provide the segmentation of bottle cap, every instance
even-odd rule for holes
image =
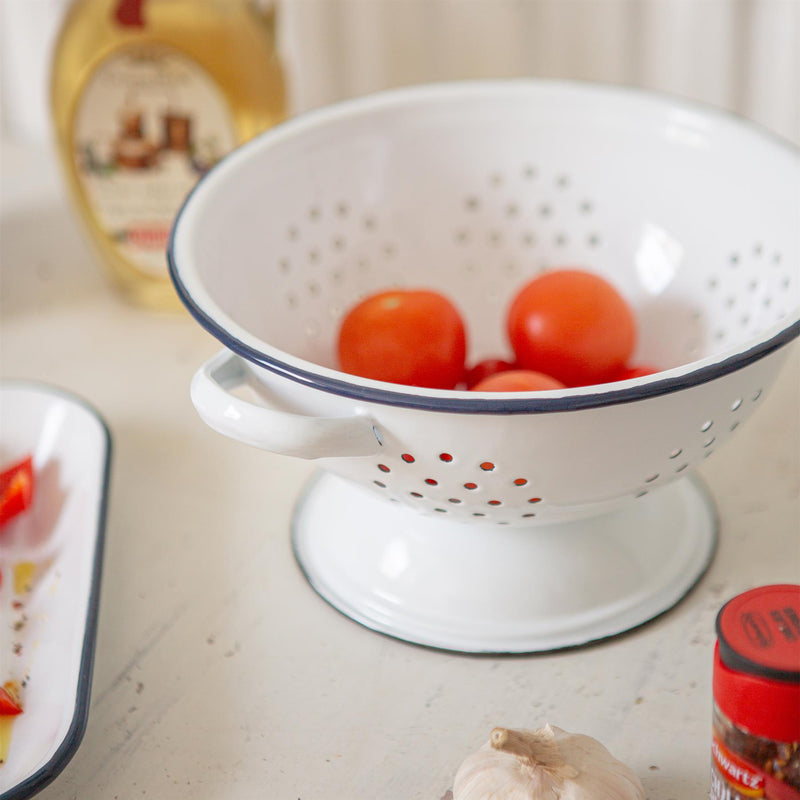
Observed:
[[[760,587],[739,595],[724,605],[717,616],[716,625],[718,640],[715,650],[713,685],[714,699],[721,711],[737,726],[753,735],[783,742],[800,741],[800,585],[782,584]]]
[[[119,25],[126,27],[132,27],[141,28],[145,25],[142,13],[142,7],[145,0],[119,0],[114,12],[114,17]]]

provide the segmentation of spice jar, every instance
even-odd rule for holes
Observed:
[[[717,640],[714,653],[713,686],[714,710],[712,749],[711,800],[749,800],[754,797],[772,800],[800,800],[800,585],[781,584],[761,587],[740,594],[724,605],[716,620]]]

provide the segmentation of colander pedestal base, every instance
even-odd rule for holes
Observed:
[[[366,627],[409,642],[460,652],[507,653],[537,652],[584,644],[632,629],[674,606],[704,574],[714,553],[717,529],[714,506],[699,479],[687,476],[601,516],[522,529],[485,523],[468,524],[424,516],[398,503],[389,503],[362,487],[327,472],[313,477],[295,508],[292,536],[296,557],[313,588],[338,610]]]

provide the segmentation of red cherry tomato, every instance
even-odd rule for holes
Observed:
[[[347,313],[340,329],[338,341],[339,364],[343,371],[366,378],[414,386],[451,390],[463,379],[466,353],[466,338],[465,327],[459,312],[449,300],[437,292],[426,290],[393,290],[372,295],[358,304]]]
[[[514,369],[515,365],[508,361],[496,358],[490,358],[481,361],[468,370],[465,377],[465,381],[467,389],[472,389],[478,383],[492,375]]]
[[[616,381],[628,380],[657,373],[658,370],[647,365],[634,365],[632,366],[627,366],[615,373],[613,380]]]
[[[510,371],[499,372],[489,376],[474,386],[472,391],[503,392],[520,392],[541,391],[565,388],[563,383],[554,378],[539,372],[528,370],[508,370]]]
[[[628,362],[635,346],[636,328],[634,314],[626,301],[613,286],[600,276],[579,269],[561,269],[545,273],[525,285],[513,300],[507,317],[508,335],[519,366],[551,375],[569,386],[585,385],[607,381]]]

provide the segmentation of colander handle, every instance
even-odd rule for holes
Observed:
[[[273,452],[308,459],[370,455],[376,453],[381,447],[374,421],[367,415],[357,414],[347,417],[313,417],[291,413],[269,406],[266,399],[262,404],[254,404],[231,393],[232,390],[247,383],[245,365],[241,358],[226,349],[212,358],[195,374],[191,384],[191,399],[201,418],[214,430],[241,442]]]

